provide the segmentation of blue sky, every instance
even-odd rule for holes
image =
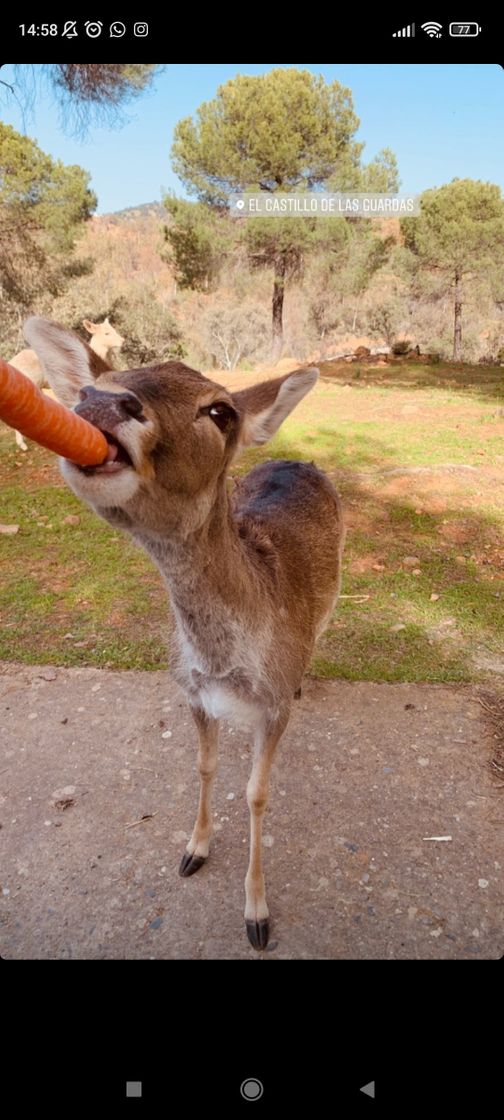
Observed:
[[[364,161],[369,161],[382,147],[390,147],[397,154],[402,190],[413,193],[448,182],[455,177],[469,177],[497,183],[504,191],[504,71],[496,65],[462,65],[288,64],[323,75],[327,82],[337,79],[352,90],[355,110],[362,122],[356,138],[365,142]],[[2,120],[34,138],[45,152],[68,163],[78,163],[92,174],[92,186],[99,198],[98,214],[160,199],[163,189],[184,193],[170,166],[170,150],[174,125],[182,116],[193,115],[200,103],[213,97],[218,86],[238,74],[261,74],[281,64],[172,64],[156,79],[155,87],[129,106],[127,123],[119,129],[93,127],[83,141],[62,132],[53,96],[46,91],[24,120],[16,101],[6,104],[3,92],[0,113]],[[2,66],[1,76],[4,81],[13,81],[12,67]]]

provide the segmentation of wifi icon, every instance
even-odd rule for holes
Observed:
[[[429,37],[434,37],[441,38],[442,25],[434,21],[424,23],[421,27],[423,31],[424,30]]]

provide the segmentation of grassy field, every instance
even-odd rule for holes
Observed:
[[[238,475],[266,458],[312,459],[328,472],[343,496],[348,528],[341,602],[313,660],[314,675],[347,679],[441,681],[504,680],[504,368],[408,364],[375,368],[325,363],[321,368],[323,379],[268,446],[248,452],[234,468]],[[167,666],[166,638],[170,611],[158,572],[141,551],[90,513],[62,484],[54,457],[31,444],[27,455],[15,449],[13,434],[0,424],[0,522],[20,527],[15,535],[0,534],[0,658],[25,662],[149,669]],[[243,373],[244,386],[260,378]]]

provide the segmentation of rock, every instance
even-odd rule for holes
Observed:
[[[40,671],[37,676],[47,681],[51,681],[57,679],[57,673],[53,666],[48,666]]]
[[[389,628],[389,633],[395,633],[406,629],[406,625],[401,623],[398,623]]]
[[[7,535],[12,535],[16,534],[19,530],[19,525],[11,524],[10,525],[4,524],[0,524],[0,533]]]
[[[439,600],[440,596],[440,595],[436,593],[432,593],[430,597],[430,601],[434,602]]]
[[[402,561],[403,565],[409,567],[416,567],[420,562],[419,557],[415,556],[405,556]]]
[[[76,791],[76,787],[72,785],[69,785],[53,792],[51,796],[51,800],[55,808],[61,811],[65,810],[72,806],[76,803],[74,795]]]
[[[80,524],[80,515],[69,515],[63,519],[63,524],[75,526]]]
[[[54,791],[51,796],[51,801],[56,801],[64,798],[73,796],[76,791],[76,786],[70,785]]]

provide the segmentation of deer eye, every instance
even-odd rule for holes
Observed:
[[[223,432],[227,432],[238,416],[235,409],[225,402],[214,402],[213,404],[203,407],[200,411],[200,415],[209,415],[218,428]]]

